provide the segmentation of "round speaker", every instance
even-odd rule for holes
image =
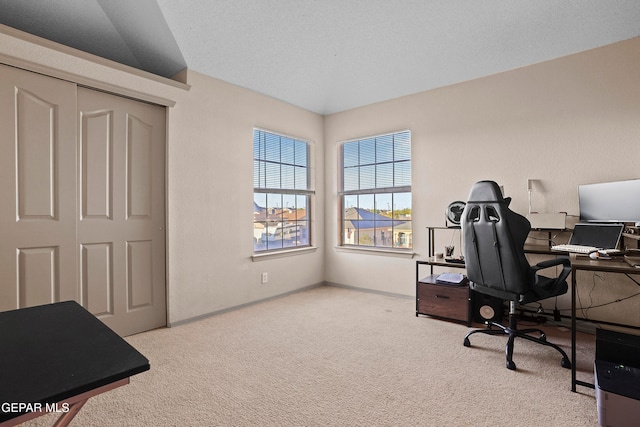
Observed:
[[[503,300],[498,298],[483,294],[473,291],[472,294],[473,311],[472,316],[474,321],[478,323],[483,323],[488,321],[501,322],[503,318],[504,311]]]
[[[493,307],[489,305],[482,305],[481,307],[480,305],[478,312],[481,318],[488,321],[493,320],[495,316],[495,311]]]
[[[455,225],[460,225],[462,214],[464,210],[466,203],[461,201],[454,201],[448,205],[446,212],[446,217],[448,221]]]

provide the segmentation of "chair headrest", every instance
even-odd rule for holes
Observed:
[[[504,198],[497,182],[485,180],[487,181],[480,181],[474,184],[470,192],[468,200],[470,202],[499,202],[509,204],[512,198]]]

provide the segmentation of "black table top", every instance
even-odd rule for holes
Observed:
[[[126,378],[150,369],[149,360],[75,301],[68,301],[0,313],[0,406],[4,403],[54,403]],[[19,416],[20,413],[0,411],[0,422]]]

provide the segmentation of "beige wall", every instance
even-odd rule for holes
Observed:
[[[542,212],[566,212],[570,215],[578,215],[577,184],[640,177],[638,148],[640,136],[640,38],[547,62],[439,89],[417,94],[325,117],[325,135],[327,207],[326,281],[335,283],[407,295],[415,295],[415,263],[412,258],[382,257],[336,250],[339,233],[337,217],[338,142],[352,138],[410,128],[412,135],[412,168],[414,249],[419,258],[427,255],[427,225],[444,225],[444,210],[453,200],[466,200],[470,188],[477,180],[492,179],[504,186],[505,193],[513,198],[512,209],[524,214],[528,211],[527,179],[539,180],[532,194],[532,210]],[[606,308],[608,318],[639,323],[638,300]],[[618,277],[626,286],[607,286],[607,296],[594,298],[594,304],[635,293],[635,284]],[[588,290],[594,279],[592,274],[579,279],[585,283],[583,302],[589,301]],[[439,249],[453,237],[449,234],[438,242]],[[606,309],[592,309],[588,315],[594,316]],[[562,307],[569,307],[569,298],[562,298]],[[459,247],[459,235],[452,238]]]
[[[321,283],[324,278],[324,253],[322,249],[293,256],[252,261],[253,245],[253,128],[257,127],[312,141],[313,172],[317,194],[312,227],[313,239],[321,249],[324,245],[324,183],[323,120],[321,116],[282,102],[189,70],[187,80],[192,89],[180,97],[169,113],[168,188],[169,305],[172,323]],[[261,272],[268,272],[269,281],[267,285],[260,284]]]

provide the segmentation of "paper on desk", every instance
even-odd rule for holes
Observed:
[[[436,282],[439,283],[457,284],[461,284],[465,279],[465,275],[458,273],[442,273],[436,278]]]

